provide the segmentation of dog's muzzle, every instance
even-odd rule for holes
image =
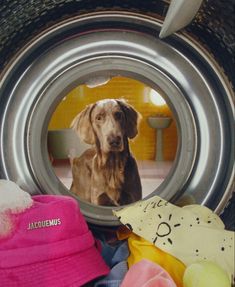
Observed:
[[[122,150],[123,149],[123,145],[122,138],[121,136],[116,136],[110,135],[112,136],[108,136],[107,141],[111,150],[118,151]]]

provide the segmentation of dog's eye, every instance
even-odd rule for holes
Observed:
[[[103,115],[102,114],[98,114],[96,117],[96,118],[97,121],[101,121],[103,119]]]
[[[115,111],[114,116],[116,120],[121,120],[122,118],[122,112],[116,112]]]

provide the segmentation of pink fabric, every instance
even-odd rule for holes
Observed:
[[[124,278],[123,283],[122,281],[121,287],[128,287],[132,286],[139,287],[176,287],[176,285],[170,276],[163,268],[156,264],[148,260],[144,259],[137,263],[131,266],[131,267]]]
[[[22,213],[12,215],[12,220],[14,223],[14,229],[10,237],[6,238],[0,236],[0,278],[1,286],[24,287],[40,286],[41,287],[78,287],[102,275],[106,275],[109,271],[99,252],[96,248],[94,239],[81,213],[77,203],[73,198],[65,196],[45,195],[33,196],[34,202],[33,206]]]

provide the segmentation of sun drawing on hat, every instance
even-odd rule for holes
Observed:
[[[172,245],[173,244],[173,240],[170,237],[173,228],[176,228],[181,226],[181,224],[179,223],[172,225],[170,223],[172,216],[172,214],[170,214],[168,218],[168,221],[161,221],[157,226],[156,237],[152,239],[154,244],[157,242],[158,238],[166,238],[168,242]],[[162,215],[158,214],[158,216],[161,220],[162,219]],[[163,245],[166,245],[166,243],[164,240]]]

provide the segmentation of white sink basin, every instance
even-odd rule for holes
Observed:
[[[159,117],[152,116],[154,117],[148,117],[148,120],[149,126],[155,129],[164,129],[169,127],[172,121],[172,118],[168,117],[161,117],[157,116]]]

